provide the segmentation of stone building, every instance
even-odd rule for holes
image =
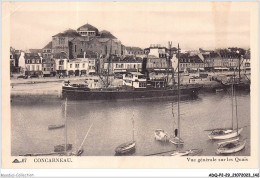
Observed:
[[[115,55],[120,56],[124,54],[124,52],[122,49],[122,45],[120,41],[108,31],[103,31],[99,32],[99,30],[95,27],[89,24],[85,24],[77,29],[77,31],[70,29],[63,32],[57,34],[52,37],[52,52],[55,53],[65,52],[67,54],[67,58],[70,59],[76,59],[79,54],[83,52],[90,51],[97,53],[98,55],[107,56],[111,54]]]

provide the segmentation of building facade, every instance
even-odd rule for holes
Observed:
[[[121,73],[121,74],[129,72],[140,72],[142,69],[142,58],[138,57],[130,56],[126,56],[125,58],[121,59],[120,57],[112,56],[104,62],[104,69],[106,74],[109,70],[109,74]]]
[[[42,57],[38,54],[40,53],[25,53],[24,57],[25,63],[25,67],[24,71],[25,75],[42,75]]]

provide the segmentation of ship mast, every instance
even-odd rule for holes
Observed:
[[[132,122],[133,129],[132,133],[133,131],[132,135],[133,133],[132,137],[133,141],[135,140],[134,135],[134,128],[135,130],[134,125],[134,115],[133,113]]]
[[[178,61],[178,137],[181,138],[180,135],[180,75],[179,72],[180,74],[179,69],[179,61],[180,63],[179,56],[180,58],[179,53],[179,42],[178,45],[178,59],[177,57]],[[179,145],[180,143],[180,138],[179,140]]]
[[[233,109],[234,105],[233,103],[234,89],[233,91],[234,87],[234,79],[235,73],[234,71],[233,81],[231,87],[231,92],[232,106],[232,131],[234,127],[234,123],[233,123],[234,121],[233,116],[234,118],[233,114],[234,116],[233,111],[234,113]]]
[[[65,154],[67,151],[67,98],[66,96],[65,105],[65,111],[64,115],[65,119]]]

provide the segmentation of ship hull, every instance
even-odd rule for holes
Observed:
[[[178,95],[178,90],[176,89],[169,89],[151,90],[153,89],[147,90],[123,90],[117,89],[108,91],[83,89],[78,89],[70,87],[63,87],[62,90],[62,98],[67,98],[71,100],[107,100],[128,99],[149,98],[154,98],[177,97]],[[190,88],[184,88],[180,90],[181,97],[185,96],[193,98],[197,97],[199,89],[201,88],[198,87],[194,87]]]

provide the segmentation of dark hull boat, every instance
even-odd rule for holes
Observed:
[[[131,141],[131,142],[124,143],[118,146],[115,150],[116,155],[123,155],[133,153],[135,151],[135,147],[136,145],[135,141]]]
[[[65,124],[62,124],[58,125],[50,125],[48,126],[48,130],[58,129],[61,128],[65,127]]]
[[[91,89],[84,87],[63,86],[62,89],[62,96],[63,98],[67,98],[71,100],[107,100],[128,99],[149,98],[174,97],[177,99],[178,94],[178,90],[176,89],[170,89],[163,88],[157,89],[153,88],[149,89],[148,88],[142,89],[127,89],[117,88]],[[181,97],[188,97],[193,98],[197,97],[199,89],[202,87],[198,86],[185,86],[187,87],[182,87],[180,90]]]
[[[64,152],[65,150],[65,144],[60,144],[62,145],[58,145],[54,146],[54,152]],[[68,151],[72,150],[72,144],[67,144],[67,148],[66,151]]]

